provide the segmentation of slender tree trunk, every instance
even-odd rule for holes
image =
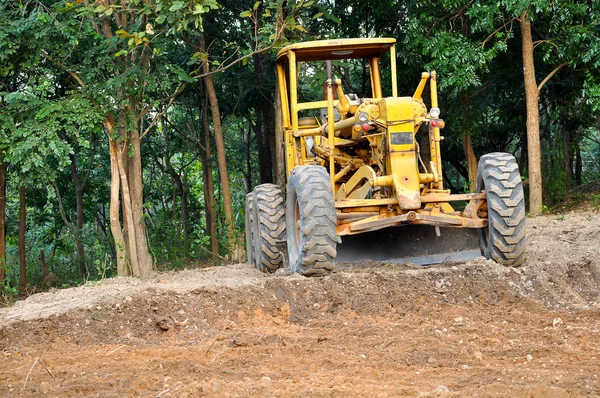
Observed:
[[[582,184],[582,164],[581,151],[580,144],[578,144],[576,148],[575,157],[575,182],[577,186],[583,185]]]
[[[562,130],[563,159],[564,163],[565,180],[565,184],[566,188],[570,188],[572,184],[573,180],[573,162],[572,143],[571,141],[572,137],[571,133],[569,129],[566,125],[566,123],[563,123]]]
[[[187,181],[185,172],[182,168],[183,177],[173,166],[171,162],[171,151],[169,131],[163,117],[161,123],[163,132],[165,133],[165,151],[163,159],[164,166],[159,160],[156,155],[153,156],[156,166],[160,169],[162,173],[167,174],[170,178],[173,185],[172,205],[174,226],[177,230],[179,236],[183,231],[183,247],[179,241],[177,246],[184,249],[182,250],[187,257],[189,246],[189,227],[188,216],[189,210],[187,190]],[[181,208],[179,216],[177,212],[177,197],[180,200]]]
[[[211,75],[204,76],[205,88],[209,99],[213,122],[213,127],[215,143],[217,151],[217,162],[220,176],[225,216],[228,234],[228,249],[230,253],[236,253],[237,245],[234,238],[233,208],[232,204],[226,157],[223,134],[221,126],[220,114],[218,102]],[[204,33],[201,33],[199,37],[199,46],[202,52],[206,53],[206,49]],[[211,73],[207,56],[202,63],[203,74]]]
[[[542,187],[541,164],[541,156],[539,130],[539,94],[535,74],[533,51],[533,43],[531,29],[531,22],[529,19],[526,9],[521,15],[520,20],[522,44],[522,51],[527,117],[528,168],[529,190],[529,210],[532,215],[542,215]]]
[[[119,140],[115,140],[115,147],[117,151],[117,166],[116,170],[120,188],[120,205],[122,228],[123,239],[125,246],[125,250],[127,254],[127,260],[129,268],[133,276],[138,276],[134,273],[131,261],[131,256],[130,252],[131,248],[131,227],[128,221],[128,217],[126,216],[128,213],[124,199],[123,186],[121,179],[120,168],[124,169],[126,176],[128,173],[128,167],[127,150],[123,151],[121,149],[121,144]],[[120,127],[120,136],[125,138],[125,133]]]
[[[519,144],[520,149],[519,164],[519,170],[524,170],[526,166],[527,162],[528,153],[527,148],[527,140],[526,125],[523,126],[522,136],[520,140],[520,146]]]
[[[475,189],[476,179],[478,165],[476,156],[473,149],[472,143],[471,132],[468,114],[469,98],[468,94],[464,93],[461,97],[463,118],[462,121],[463,128],[462,137],[462,144],[465,157],[467,161],[468,177],[469,191],[474,193]]]
[[[74,231],[77,254],[77,261],[80,277],[84,279],[87,275],[87,271],[85,263],[85,251],[82,237],[83,223],[83,212],[84,208],[83,199],[83,188],[77,169],[77,160],[75,154],[70,154],[69,156],[71,160],[71,169],[76,195],[76,227]]]
[[[272,160],[270,154],[268,139],[265,136],[263,130],[262,116],[259,108],[255,107],[256,119],[252,126],[256,137],[257,148],[258,152],[259,179],[260,183],[266,183],[271,182],[272,175],[271,171],[272,167]]]
[[[26,226],[26,191],[24,185],[19,188],[20,217],[19,228],[19,247],[20,279],[19,290],[21,295],[24,295],[26,292],[27,283],[26,268],[26,246],[25,242]]]
[[[267,52],[263,53],[256,53],[253,57],[253,64],[255,74],[263,84],[258,86],[259,97],[256,100],[254,108],[256,117],[255,130],[257,141],[259,169],[259,177],[260,183],[269,183],[273,182],[273,170],[275,150],[275,119],[273,99],[274,89],[271,85],[272,73],[273,68],[270,64],[270,54]],[[262,28],[260,18],[258,24],[255,28],[259,30]]]
[[[469,185],[469,190],[474,193],[475,188],[478,165],[476,156],[473,149],[470,131],[465,131],[462,140],[463,149],[465,156],[467,160]]]
[[[3,280],[5,275],[6,267],[6,228],[5,224],[6,220],[6,174],[5,166],[2,154],[0,154],[0,284]]]
[[[263,134],[264,139],[263,146],[264,154],[267,164],[265,168],[264,182],[261,179],[261,183],[272,183],[273,181],[273,166],[275,159],[275,148],[276,144],[275,135],[275,121],[274,106],[270,99],[263,98],[263,105],[261,111],[263,122]]]
[[[183,176],[184,177],[180,178],[181,182],[181,188],[180,192],[181,200],[181,221],[183,229],[184,242],[184,252],[186,256],[188,255],[189,245],[189,217],[188,190],[187,179],[186,175],[185,170],[182,170]]]
[[[109,140],[110,148],[111,182],[110,211],[109,209],[110,219],[110,226],[112,235],[115,242],[116,259],[117,267],[117,274],[120,276],[127,276],[131,275],[131,270],[128,259],[126,244],[124,240],[122,228],[119,215],[120,203],[119,197],[120,191],[120,179],[118,162],[119,155],[117,147],[118,143],[111,139]]]
[[[214,193],[211,148],[211,137],[208,119],[208,98],[204,94],[202,104],[202,121],[205,139],[203,162],[204,194],[206,209],[206,224],[211,243],[211,250],[214,254],[218,254],[217,218]],[[217,257],[212,257],[215,265],[217,261]]]
[[[249,193],[253,190],[252,182],[252,176],[251,153],[251,146],[252,128],[252,124],[250,120],[249,122],[246,140],[246,165],[245,180],[246,192]]]
[[[44,250],[42,249],[41,248],[40,253],[41,271],[42,275],[42,279],[44,280],[48,277],[49,273],[49,269],[45,256]]]
[[[132,207],[132,201],[129,183],[125,170],[122,164],[123,162],[123,154],[119,148],[119,152],[117,158],[117,164],[121,185],[123,209],[123,216],[129,226],[127,242],[128,242],[127,251],[129,258],[129,262],[134,276],[140,276],[141,272],[137,249],[134,242],[137,242],[136,235],[137,230],[134,226],[135,224]]]
[[[149,251],[146,227],[143,209],[144,200],[143,195],[143,180],[141,150],[141,141],[137,129],[131,132],[130,143],[133,147],[133,155],[128,157],[129,161],[128,176],[127,176],[131,198],[131,207],[133,224],[131,230],[135,229],[135,243],[131,243],[137,252],[137,256],[139,264],[140,277],[144,279],[150,278],[153,274],[153,261]]]

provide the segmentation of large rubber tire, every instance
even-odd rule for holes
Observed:
[[[297,272],[305,276],[323,276],[329,274],[334,268],[334,260],[336,256],[336,217],[333,194],[329,175],[324,167],[309,165],[294,168],[289,178],[287,188],[286,218],[287,242],[290,266],[292,272]]]
[[[479,162],[476,185],[477,193],[485,190],[487,198],[488,218],[488,227],[479,230],[479,241],[482,254],[488,259],[492,259],[501,264],[515,267],[523,264],[526,258],[526,224],[525,203],[520,173],[514,156],[507,153],[491,153],[481,157]]]
[[[254,188],[253,195],[253,201],[254,207],[253,218],[254,224],[253,235],[254,259],[256,267],[261,271],[273,273],[283,265],[283,255],[275,244],[285,239],[285,214],[284,199],[280,187],[273,184],[262,184]]]
[[[247,262],[252,265],[256,265],[255,261],[254,252],[254,214],[253,216],[254,208],[254,201],[253,192],[246,194],[245,203],[245,226],[246,244]]]

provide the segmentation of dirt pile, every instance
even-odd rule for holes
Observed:
[[[528,260],[524,268],[508,269],[481,258],[464,264],[446,264],[427,268],[371,262],[338,264],[338,272],[325,278],[309,279],[284,273],[265,275],[245,265],[162,274],[147,282],[121,278],[94,285],[37,295],[0,312],[0,347],[4,355],[0,379],[0,395],[31,396],[46,394],[65,396],[382,396],[501,396],[526,397],[600,396],[599,366],[600,348],[600,278],[599,215],[590,211],[528,220]]]

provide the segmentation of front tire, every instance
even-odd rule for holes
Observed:
[[[487,199],[488,217],[488,227],[478,230],[481,253],[488,259],[492,259],[500,264],[517,267],[523,264],[526,258],[525,248],[526,244],[526,226],[525,203],[520,173],[514,156],[507,153],[491,153],[481,157],[479,162],[476,185],[477,193],[485,190]]]
[[[277,247],[277,242],[285,240],[285,216],[284,199],[280,187],[273,184],[262,184],[254,188],[253,192],[254,210],[253,214],[254,222],[253,236],[254,258],[255,264],[258,269],[264,272],[273,273],[283,265],[283,255]]]
[[[336,246],[337,242],[336,229],[336,215],[330,178],[324,167],[310,165],[295,167],[290,175],[287,187],[286,220],[287,242],[290,265],[292,272],[297,272],[305,276],[322,276],[330,274],[334,268],[333,262],[336,256]]]

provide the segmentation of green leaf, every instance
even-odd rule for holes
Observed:
[[[170,6],[169,11],[177,11],[181,9],[185,6],[185,2],[183,1],[175,1],[171,7]]]
[[[108,16],[112,15],[113,11],[113,8],[107,8],[104,13],[104,14]]]
[[[242,17],[243,18],[252,16],[252,11],[244,11],[240,13],[240,17]]]
[[[260,5],[260,1],[258,1],[256,2],[255,3],[253,7],[253,10],[257,10]]]
[[[106,10],[106,6],[102,5],[100,5],[94,9],[94,12],[97,13],[101,13],[105,11]]]
[[[132,36],[129,33],[122,29],[120,29],[115,32],[120,38],[124,38]]]

